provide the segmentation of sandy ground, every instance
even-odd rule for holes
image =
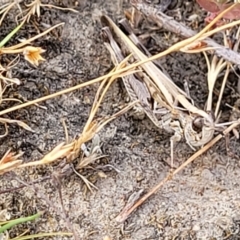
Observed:
[[[65,231],[71,231],[67,226],[72,225],[79,239],[90,240],[102,239],[107,236],[112,240],[199,239],[240,239],[240,187],[239,140],[230,137],[230,149],[234,153],[230,156],[226,154],[225,141],[223,140],[183,170],[128,218],[124,223],[117,223],[115,219],[125,205],[129,197],[140,190],[146,192],[162,180],[169,173],[170,150],[169,135],[157,129],[146,116],[142,121],[135,118],[134,113],[130,111],[107,125],[99,134],[103,154],[108,156],[80,172],[99,189],[89,192],[81,179],[74,173],[63,178],[59,187],[52,175],[60,172],[62,167],[58,164],[17,170],[15,174],[6,174],[1,176],[1,191],[22,185],[17,179],[29,182],[38,179],[47,178],[34,185],[35,193],[32,187],[26,187],[0,195],[0,210],[5,210],[13,218],[29,215],[44,210],[44,214],[39,220],[15,227],[9,231],[11,238],[29,228],[31,233]],[[78,1],[79,14],[45,8],[41,10],[41,17],[36,20],[36,29],[31,22],[22,28],[19,34],[19,38],[32,36],[37,33],[37,28],[43,31],[45,27],[64,21],[64,27],[36,41],[35,45],[46,49],[45,60],[37,69],[22,60],[13,71],[13,75],[19,78],[22,82],[21,86],[12,88],[7,91],[8,96],[16,96],[16,91],[21,96],[29,100],[34,99],[89,80],[108,72],[112,67],[111,60],[100,36],[101,27],[98,19],[101,12],[109,14],[115,20],[123,17],[123,11],[127,6],[125,2],[121,9],[112,0]],[[93,98],[98,86],[94,85],[48,101],[41,103],[46,109],[34,106],[8,114],[4,117],[23,120],[33,128],[35,133],[28,132],[14,125],[9,126],[9,135],[1,140],[0,150],[2,156],[9,147],[16,151],[24,151],[23,157],[26,162],[40,159],[54,147],[65,139],[64,129],[61,120],[65,119],[70,139],[73,139],[81,133],[88,116]],[[175,82],[182,87],[184,79],[188,81],[191,94],[200,107],[206,99],[206,65],[203,55],[173,54],[162,60],[164,65]],[[126,102],[126,92],[120,80],[113,84],[101,108],[98,116],[104,116],[118,110],[120,106]],[[174,166],[178,166],[194,153],[184,141],[176,145]],[[155,44],[153,51],[160,51],[167,47],[176,36],[170,35],[170,40],[160,31],[154,33]],[[14,15],[9,14],[5,20],[0,34],[2,39],[14,24]],[[230,104],[236,100],[233,94],[236,77],[233,75],[226,94]],[[58,190],[61,189],[64,207],[69,219],[70,225],[64,216]],[[74,7],[75,1],[55,1],[66,7]],[[190,1],[186,1],[177,6],[181,11]],[[52,237],[43,239],[70,239],[66,237]],[[229,109],[224,108],[225,114],[229,114]],[[0,109],[8,107],[5,102]]]

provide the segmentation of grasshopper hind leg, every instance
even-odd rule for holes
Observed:
[[[171,122],[171,127],[174,131],[174,135],[170,138],[170,146],[171,150],[170,148],[171,153],[170,151],[171,157],[171,169],[173,169],[174,153],[174,148],[177,142],[178,142],[182,139],[183,135],[183,132],[181,127],[179,121],[173,121],[175,122]]]

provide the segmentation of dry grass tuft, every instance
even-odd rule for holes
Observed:
[[[0,116],[1,115],[7,112],[22,108],[57,96],[92,84],[97,82],[101,82],[100,86],[96,94],[94,102],[87,122],[84,128],[82,133],[77,140],[70,143],[59,143],[51,152],[44,156],[41,160],[24,164],[19,165],[18,167],[26,167],[30,166],[48,164],[57,161],[57,160],[66,157],[70,162],[77,157],[80,153],[82,144],[86,143],[94,137],[96,133],[100,131],[106,124],[120,115],[124,113],[133,106],[136,102],[132,103],[125,108],[120,111],[112,116],[109,116],[98,120],[94,119],[96,113],[103,99],[105,94],[114,80],[124,75],[131,74],[137,66],[153,60],[171,53],[172,52],[181,50],[191,44],[195,41],[201,40],[208,36],[217,32],[216,29],[207,32],[215,22],[212,22],[199,33],[195,36],[188,39],[182,41],[170,47],[170,48],[163,52],[151,57],[146,60],[137,62],[130,65],[126,66],[125,65],[129,58],[127,58],[115,68],[110,73],[106,75],[88,82],[62,91],[40,99],[23,104],[5,111],[0,112]],[[43,33],[36,36],[17,45],[7,48],[2,48],[1,52],[5,54],[25,52],[25,46],[34,40],[44,35],[50,31],[54,28],[59,26],[62,24],[59,24],[48,30]],[[229,28],[229,25],[233,26],[239,24],[240,21],[235,21],[219,28],[219,31],[224,29]],[[214,20],[217,21],[218,17]],[[201,49],[198,51],[202,51]]]
[[[9,33],[5,38],[1,40],[0,45],[0,56],[7,55],[11,54],[16,56],[12,61],[5,66],[0,62],[0,104],[4,101],[19,101],[15,99],[7,98],[4,94],[5,90],[13,85],[18,85],[22,82],[13,76],[12,76],[11,72],[11,68],[17,65],[19,61],[19,54],[22,54],[26,60],[34,66],[38,66],[40,61],[46,60],[40,55],[46,51],[39,47],[35,47],[31,45],[33,41],[45,35],[54,29],[58,27],[63,25],[63,23],[58,24],[37,35],[32,37],[33,38],[23,40],[21,43],[6,47],[4,47],[14,36],[24,24],[30,20],[31,16],[37,13],[38,16],[40,16],[40,7],[48,7],[53,8],[53,5],[45,5],[36,0],[28,5],[24,5],[24,1],[15,1],[11,3],[2,5],[0,8],[0,28],[3,21],[7,14],[12,10],[17,10],[16,7],[17,7],[22,17],[21,22],[18,26]],[[22,163],[22,161],[16,159],[22,155],[22,153],[16,155],[8,151],[4,156],[1,161],[1,169],[0,174],[1,174],[14,169]],[[12,119],[0,118],[0,122],[5,125],[5,134],[1,135],[0,138],[5,137],[8,133],[8,124],[16,124],[25,129],[34,132],[27,124],[21,121]],[[69,10],[76,11],[71,9],[66,9],[58,8],[64,10]],[[24,12],[21,8],[25,8]],[[23,16],[25,11],[27,14]]]
[[[180,51],[191,52],[193,44],[203,41],[206,37],[234,26],[240,24],[239,20],[227,24],[212,30],[209,29],[224,15],[227,9],[212,22],[200,32],[194,36],[190,38],[177,43],[165,51],[160,53],[145,60],[134,63],[126,66],[129,57],[125,59],[108,74],[90,81],[42,98],[10,108],[0,112],[0,115],[35,104],[39,102],[59,96],[95,83],[101,83],[96,94],[89,117],[80,136],[75,140],[68,142],[68,139],[64,142],[59,143],[53,150],[48,153],[41,159],[37,161],[26,163],[19,159],[23,153],[15,154],[8,151],[1,160],[0,165],[0,175],[18,168],[22,168],[40,165],[50,164],[65,158],[67,162],[71,162],[79,156],[82,150],[83,145],[94,138],[99,131],[108,123],[126,112],[135,105],[137,101],[131,103],[118,112],[112,115],[97,119],[95,118],[97,113],[106,93],[115,79],[126,75],[134,73],[137,67],[147,62],[167,55],[176,51]],[[29,45],[36,39],[43,36],[57,27],[62,26],[62,23],[51,28],[40,34],[13,46],[0,48],[0,55],[7,54],[23,54],[26,60],[37,67],[40,61],[45,60],[41,55],[45,50]],[[40,7],[54,7],[51,5],[43,5],[40,0],[36,0],[26,6],[26,10],[21,12],[22,18],[22,22],[17,29],[19,29],[24,23],[29,22],[30,17],[35,14],[40,15]],[[218,141],[223,135],[213,140],[207,147],[201,150],[173,173],[168,175],[153,191],[157,190],[175,174],[176,174],[183,168],[201,154]],[[7,76],[0,78],[1,82],[0,87],[0,93],[1,101],[4,101],[3,94],[6,87],[12,84],[19,84],[19,80]],[[215,78],[226,65],[221,59],[218,63],[214,58],[211,66],[208,60],[209,71],[212,71],[211,74]],[[77,167],[78,170],[83,168],[95,161],[99,156],[93,152],[92,155],[82,159]],[[15,123],[29,131],[34,131],[21,121],[0,118],[0,120],[6,127],[6,132],[3,136],[7,136],[7,123]],[[5,67],[0,65],[0,77],[5,75],[4,72],[8,72],[12,65],[17,64],[17,60],[10,66]],[[215,80],[211,83],[209,79],[209,101],[208,108],[211,109],[211,96]],[[4,16],[16,5],[20,6],[17,3],[8,5],[3,8],[2,13]],[[132,211],[139,205],[149,197],[153,193],[150,193],[131,209]],[[90,184],[81,174],[80,176],[90,189],[95,186]],[[212,49],[204,48],[194,49],[194,52],[201,52]],[[124,220],[130,212],[119,218],[120,221]],[[238,121],[235,125],[239,124]]]

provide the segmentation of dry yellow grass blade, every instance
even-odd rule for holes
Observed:
[[[3,95],[7,87],[12,84],[16,84],[18,85],[20,84],[20,80],[16,78],[12,78],[11,72],[11,68],[15,66],[19,61],[19,59],[20,58],[16,57],[5,67],[2,66],[0,62],[0,105],[3,101],[14,100],[12,101],[17,101],[19,100],[7,98],[3,99]]]
[[[6,15],[15,5],[19,5],[18,1],[13,1],[12,3],[8,3],[0,7],[0,9],[3,9],[0,11],[0,15],[2,15],[1,19],[0,20],[0,27],[2,24],[2,22]]]
[[[41,0],[35,0],[30,3],[31,4],[26,4],[26,5],[28,9],[24,12],[27,12],[27,14],[21,19],[28,22],[30,20],[31,16],[36,14],[39,18],[40,16],[40,8],[43,7],[53,8],[66,11],[71,11],[76,13],[79,12],[75,10],[70,8],[63,8],[59,7],[49,4],[43,4],[42,5]]]
[[[94,153],[90,154],[90,156],[82,158],[82,159],[76,167],[77,170],[85,168],[89,165],[93,163],[97,160],[108,156],[106,155],[100,155],[97,153]]]
[[[106,75],[92,80],[86,83],[82,84],[76,86],[59,92],[21,105],[2,111],[0,115],[43,101],[52,98],[72,91],[95,83],[103,80],[107,78],[111,78],[110,82],[105,89],[107,89],[110,85],[113,80],[122,75],[130,74],[129,72],[130,70],[132,74],[133,69],[138,66],[146,62],[151,61],[158,58],[166,55],[174,51],[178,51],[183,47],[199,39],[204,36],[208,36],[216,32],[233,26],[240,23],[240,20],[227,24],[204,35],[204,33],[210,29],[213,24],[224,15],[227,11],[231,9],[234,5],[233,4],[230,8],[224,11],[199,33],[193,37],[182,41],[174,45],[165,51],[149,58],[146,60],[138,62],[122,68],[120,67]],[[91,121],[95,115],[96,111],[98,107],[94,106],[90,116],[90,119],[87,123],[82,134],[79,139],[65,146],[64,143],[60,144],[50,153],[46,155],[46,157],[39,161],[35,162],[35,165],[40,164],[45,164],[56,160],[62,157],[66,157],[69,153],[71,155],[78,151],[79,151],[81,145],[86,142],[92,139],[95,134],[99,131],[109,122],[132,107],[137,102],[134,102],[127,107],[110,117],[102,118],[99,122],[95,121]],[[26,44],[26,42],[15,46],[11,50],[21,47]],[[36,37],[26,41],[33,41]],[[28,164],[23,164],[22,167],[28,166]],[[105,93],[103,93],[102,96],[103,97]]]
[[[20,80],[17,78],[13,78],[11,75],[10,68],[13,66],[5,68],[4,69],[1,65],[0,70],[0,76],[1,84],[5,85],[3,86],[5,87],[11,84],[21,85],[19,84],[21,83]],[[3,92],[0,93],[2,95]]]
[[[106,117],[99,120],[101,121],[95,121],[91,124],[90,124],[88,129],[85,130],[84,135],[84,142],[86,142],[92,139],[94,135],[100,131],[105,125],[114,119],[125,113],[139,102],[137,101],[136,101],[129,104],[124,108],[118,112],[109,117]],[[83,143],[79,144],[80,145]]]
[[[8,135],[8,128],[7,123],[11,123],[10,124],[14,123],[25,129],[29,131],[34,132],[34,130],[30,128],[27,124],[19,120],[15,120],[3,118],[0,118],[0,123],[4,124],[5,128],[5,133],[1,135],[0,134],[0,138],[2,138]]]
[[[25,167],[39,165],[48,164],[58,160],[62,158],[67,157],[68,161],[73,160],[80,153],[81,145],[87,142],[92,139],[95,135],[97,133],[108,123],[122,114],[126,112],[138,102],[136,101],[131,103],[126,107],[111,116],[105,117],[97,120],[93,120],[98,109],[108,89],[115,79],[115,75],[114,77],[106,78],[101,84],[96,94],[92,109],[90,113],[89,117],[82,133],[79,138],[70,143],[64,144],[66,143],[61,143],[57,146],[49,153],[42,158],[41,160],[24,164],[18,167]],[[128,60],[126,57],[117,67],[112,70],[113,72],[124,66]]]
[[[120,77],[121,74],[127,75],[132,73],[131,71],[137,67],[147,62],[160,58],[169,54],[175,51],[179,51],[182,48],[200,39],[202,39],[211,35],[219,31],[221,31],[225,29],[230,28],[238,24],[240,24],[240,20],[231,22],[231,23],[222,26],[207,32],[223,15],[233,7],[236,5],[234,4],[229,8],[225,10],[220,14],[208,25],[200,32],[196,35],[192,37],[177,43],[166,50],[165,51],[148,58],[148,59],[131,64],[125,67],[115,71],[109,73],[105,75],[89,81],[86,83],[81,84],[64,90],[58,92],[23,104],[1,111],[0,114],[1,115],[32,105],[55,97],[64,94],[68,93],[81,88],[101,81],[109,77],[115,76],[115,78]],[[14,49],[19,48],[23,46],[23,44],[19,45],[14,46]],[[36,38],[31,38],[33,39],[28,40],[28,42],[33,40]]]
[[[65,145],[65,143],[63,142],[58,145],[50,152],[44,156],[41,160],[27,163],[21,165],[18,167],[27,167],[31,166],[42,165],[49,164],[61,158],[63,158],[70,154],[71,154],[72,148],[72,146],[68,144],[69,145]]]
[[[89,81],[75,86],[70,88],[65,89],[60,91],[41,98],[36,99],[7,109],[0,111],[0,116],[26,107],[42,102],[56,97],[59,96],[63,95],[82,88],[100,82],[106,78],[109,77],[114,77],[114,79],[119,78],[126,75],[135,73],[136,71],[131,69],[127,71],[123,71],[119,70],[118,71],[117,73],[113,72],[110,72],[110,73]]]
[[[113,77],[106,77],[101,83],[95,96],[95,97],[89,117],[87,122],[84,128],[83,133],[87,130],[93,119],[104,97],[109,88],[113,82],[116,78],[116,76],[111,76]],[[112,73],[118,70],[123,68],[126,64],[131,56],[132,55],[129,55],[117,66],[109,73]],[[117,78],[119,78],[123,75],[118,75]],[[102,91],[102,95],[101,93]]]
[[[23,154],[23,152],[20,153],[16,155],[8,150],[5,154],[0,161],[0,174],[3,174],[7,172],[15,169],[22,164],[22,160],[19,160],[19,159]]]
[[[76,152],[78,154],[80,150],[80,146],[84,143],[87,142],[93,138],[95,134],[99,132],[105,125],[114,119],[126,112],[136,104],[138,102],[133,102],[115,114],[111,116],[100,119],[99,121],[95,120],[89,127],[85,133],[80,135],[79,139],[78,139],[69,144],[61,143],[57,146],[49,153],[42,158],[41,160],[27,163],[17,166],[20,168],[39,165],[43,165],[51,163],[63,158],[66,157],[71,160],[76,156]]]

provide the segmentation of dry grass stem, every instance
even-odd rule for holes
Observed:
[[[172,179],[172,178],[189,164],[209,149],[214,145],[222,138],[235,128],[240,124],[240,118],[239,120],[233,123],[233,124],[223,131],[223,133],[217,136],[211,141],[201,149],[194,154],[186,161],[179,167],[174,171],[169,173],[163,180],[154,187],[146,194],[141,198],[130,208],[126,210],[125,209],[117,216],[116,221],[118,222],[122,222],[126,220],[133,211],[134,211],[141,205],[150,197],[154,194],[167,182]]]
[[[22,152],[16,155],[8,150],[5,154],[0,161],[0,174],[3,174],[9,171],[11,171],[15,169],[22,164],[22,160],[18,159],[24,154]]]
[[[19,57],[18,56],[12,60],[6,67],[3,67],[0,63],[0,104],[1,104],[3,100],[7,100],[5,99],[3,99],[3,93],[5,92],[6,88],[12,84],[20,85],[20,80],[16,78],[13,78],[11,72],[11,68],[12,68],[17,65],[19,61]]]
[[[148,4],[141,3],[138,1],[131,0],[131,4],[137,9],[143,13],[148,19],[154,22],[159,26],[164,28],[165,29],[170,32],[172,32],[183,37],[184,38],[189,38],[197,34],[198,33],[194,31],[177,21],[161,12],[159,9],[146,5]],[[222,57],[227,61],[231,62],[235,64],[239,64],[240,60],[240,54],[236,51],[231,50],[233,49],[228,48],[224,48],[212,39],[211,38],[207,38],[203,40],[207,45],[214,48],[216,55]]]
[[[113,82],[116,78],[115,76],[113,76],[109,78],[107,77],[102,81],[95,96],[94,102],[93,102],[91,111],[90,112],[88,120],[84,128],[83,133],[88,129],[103,99],[106,93]],[[127,62],[131,56],[128,56],[116,67],[110,72],[112,73],[124,67],[124,66]],[[121,76],[119,75],[119,76],[116,77],[118,78]],[[103,91],[102,93],[101,95],[101,91]]]
[[[131,74],[136,72],[131,69],[127,71],[118,70],[117,72],[110,72],[110,73],[92,80],[89,80],[89,81],[75,86],[70,88],[65,89],[60,91],[41,98],[36,99],[7,109],[0,111],[0,115],[3,115],[29,106],[45,101],[71,92],[96,83],[100,82],[106,78],[115,76],[114,77],[114,79],[119,78],[126,75]]]
[[[99,155],[98,153],[92,152],[94,153],[90,153],[90,155],[86,157],[83,157],[80,162],[77,166],[76,169],[81,169],[85,168],[89,165],[93,163],[97,160],[108,156],[106,155]]]
[[[208,57],[206,53],[204,51],[203,53],[204,55],[207,63],[208,69],[207,79],[208,85],[208,91],[209,91],[208,95],[206,111],[211,112],[212,110],[212,100],[214,87],[219,74],[220,74],[227,65],[227,62],[222,58],[220,59],[215,55],[212,57],[211,64]]]
[[[4,118],[0,118],[0,122],[5,124],[8,123],[12,123],[16,124],[25,129],[29,131],[34,132],[34,130],[30,128],[27,124],[21,121],[17,120],[8,119]]]
[[[46,4],[41,4],[42,7],[45,7],[58,9],[64,11],[70,11],[76,13],[78,13],[78,11],[74,9],[70,8],[66,8],[60,7],[54,5]]]
[[[140,61],[136,63],[134,63],[122,69],[122,71],[124,70],[126,71],[141,65],[147,62],[152,61],[167,55],[173,52],[178,51],[183,48],[187,47],[189,45],[193,44],[193,42],[197,41],[201,41],[210,36],[216,33],[240,24],[240,20],[234,21],[230,23],[226,24],[222,26],[209,31],[208,30],[220,19],[221,19],[224,14],[233,8],[236,4],[234,4],[219,14],[212,22],[208,24],[205,28],[195,35],[187,39],[181,41],[173,45],[166,50],[158,54],[154,55],[143,61]],[[202,52],[200,48],[198,52]],[[116,72],[119,73],[121,72]]]
[[[230,65],[228,62],[227,66],[224,76],[221,86],[221,89],[219,94],[218,99],[216,106],[215,112],[215,116],[216,118],[219,114],[220,106],[222,99],[224,91],[227,81],[230,71]]]
[[[43,4],[42,5],[41,0],[35,0],[30,3],[31,4],[26,4],[27,9],[21,14],[28,13],[20,20],[29,22],[31,16],[36,14],[38,18],[39,16],[40,18],[40,11],[41,7],[47,7],[51,9],[52,8],[53,8],[65,11],[71,11],[76,13],[79,12],[75,10],[70,8],[64,8],[49,4]]]
[[[62,26],[65,24],[63,23],[59,23],[52,27],[44,31],[44,32],[37,35],[29,39],[27,39],[18,44],[15,45],[10,47],[4,47],[0,49],[0,54],[9,54],[13,53],[13,54],[22,52],[26,49],[24,47],[29,44],[33,41],[45,35],[50,32],[54,29],[60,26]]]
[[[72,142],[68,144],[66,144],[63,142],[58,145],[50,152],[44,156],[41,160],[27,163],[23,164],[18,167],[22,168],[32,166],[42,165],[49,164],[65,157],[66,157],[71,160],[73,160],[79,153],[82,144],[86,143],[87,142],[92,139],[95,135],[97,133],[108,123],[121,115],[126,112],[136,104],[138,102],[133,102],[118,112],[116,113],[111,116],[103,118],[97,121],[96,120],[91,123],[89,127],[85,133],[80,135],[79,139],[75,140]]]
[[[108,156],[106,155],[102,155],[102,152],[100,148],[100,139],[98,135],[99,134],[95,134],[92,140],[92,145],[90,151],[88,151],[86,145],[83,143],[81,146],[82,156],[76,167],[77,170],[79,170],[83,169],[87,167],[91,164],[95,162],[97,160]],[[83,180],[90,192],[92,192],[92,188],[91,187],[97,188],[95,185],[88,181],[88,179],[83,176],[75,170],[75,169],[72,164],[72,168],[75,173]]]
[[[53,163],[58,160],[66,157],[70,161],[79,154],[82,145],[90,140],[108,123],[122,114],[126,112],[135,105],[138,101],[133,102],[118,112],[110,116],[94,120],[97,111],[106,93],[113,82],[116,78],[131,74],[135,72],[136,67],[148,62],[167,55],[175,51],[178,51],[191,45],[193,42],[201,40],[215,33],[236,25],[240,23],[240,21],[235,21],[213,30],[206,32],[228,11],[235,6],[233,4],[230,8],[224,11],[217,17],[212,22],[196,35],[173,45],[165,51],[141,61],[125,66],[130,56],[129,56],[109,73],[103,76],[87,82],[35,100],[10,108],[0,112],[1,115],[56,97],[95,83],[101,82],[100,86],[95,97],[90,114],[82,133],[77,140],[75,140],[70,143],[63,142],[59,144],[50,152],[44,156],[41,160],[22,164],[22,160],[18,160],[22,153],[15,155],[8,151],[0,162],[0,174],[14,169],[17,167],[26,167]],[[33,37],[18,44],[10,47],[0,49],[0,54],[6,54],[23,53],[26,59],[34,65],[38,65],[38,60],[44,60],[40,54],[44,50],[30,46],[25,47],[36,39],[43,36],[57,27],[58,27],[64,24],[60,23],[38,35]],[[237,122],[228,128],[221,134],[216,137],[203,148],[197,152],[183,164],[171,174],[170,174],[138,202],[126,213],[118,217],[119,222],[125,220],[127,216],[150,196],[155,192],[166,182],[196,158],[207,150],[233,128],[233,125],[236,127],[240,122]],[[30,9],[25,19],[29,20],[31,14],[35,14],[40,15],[40,7],[44,6],[40,0],[35,0],[29,5],[27,5]],[[24,123],[20,121],[0,118],[0,121],[5,124],[8,123],[16,123],[20,126],[28,130],[32,131],[32,129]],[[216,69],[219,71],[227,65],[220,60],[218,64],[215,59],[210,67],[209,60],[208,63],[209,69],[214,68],[214,74],[216,74]],[[87,158],[82,161],[78,167],[79,168],[85,167],[97,159],[97,155],[93,155],[92,158]],[[80,175],[80,176],[90,189],[95,186],[90,184],[87,179]],[[214,88],[215,78],[210,84],[210,89]],[[207,50],[203,48],[198,50],[200,51]],[[49,6],[54,7],[51,5],[44,5]]]
[[[71,160],[78,155],[82,145],[92,139],[95,135],[98,132],[109,122],[127,111],[137,103],[135,102],[131,103],[125,108],[111,116],[103,118],[99,120],[93,120],[97,110],[102,102],[103,98],[107,91],[110,86],[115,79],[115,77],[111,77],[105,79],[101,84],[98,90],[87,122],[81,135],[78,140],[76,140],[69,144],[61,143],[57,146],[49,153],[42,158],[41,160],[24,164],[19,167],[25,167],[39,165],[48,164],[53,162],[61,158],[66,157]],[[123,67],[123,66],[128,59],[127,57],[116,69]],[[102,94],[99,93],[103,90]],[[106,82],[108,84],[105,86]],[[83,84],[79,85],[82,86]]]
[[[61,119],[61,123],[62,122],[65,134],[65,139],[66,143],[69,143],[69,137],[66,124],[65,119]]]
[[[8,12],[16,5],[17,5],[19,9],[21,9],[19,3],[21,2],[19,1],[15,0],[11,3],[5,4],[4,5],[0,7],[0,9],[3,9],[0,11],[0,15],[2,15],[1,19],[0,20],[0,26],[1,26],[4,19]]]
[[[44,156],[41,160],[27,163],[23,164],[20,166],[18,166],[22,168],[24,167],[35,166],[39,165],[43,165],[52,163],[61,158],[63,158],[71,154],[72,149],[72,144],[65,145],[65,143],[63,142],[59,144],[53,149],[53,150]]]
[[[92,188],[96,188],[94,189],[98,190],[98,188],[86,178],[82,175],[77,172],[74,168],[73,166],[72,168],[73,170],[76,175],[79,176],[86,185],[90,192],[93,193],[93,192]]]

